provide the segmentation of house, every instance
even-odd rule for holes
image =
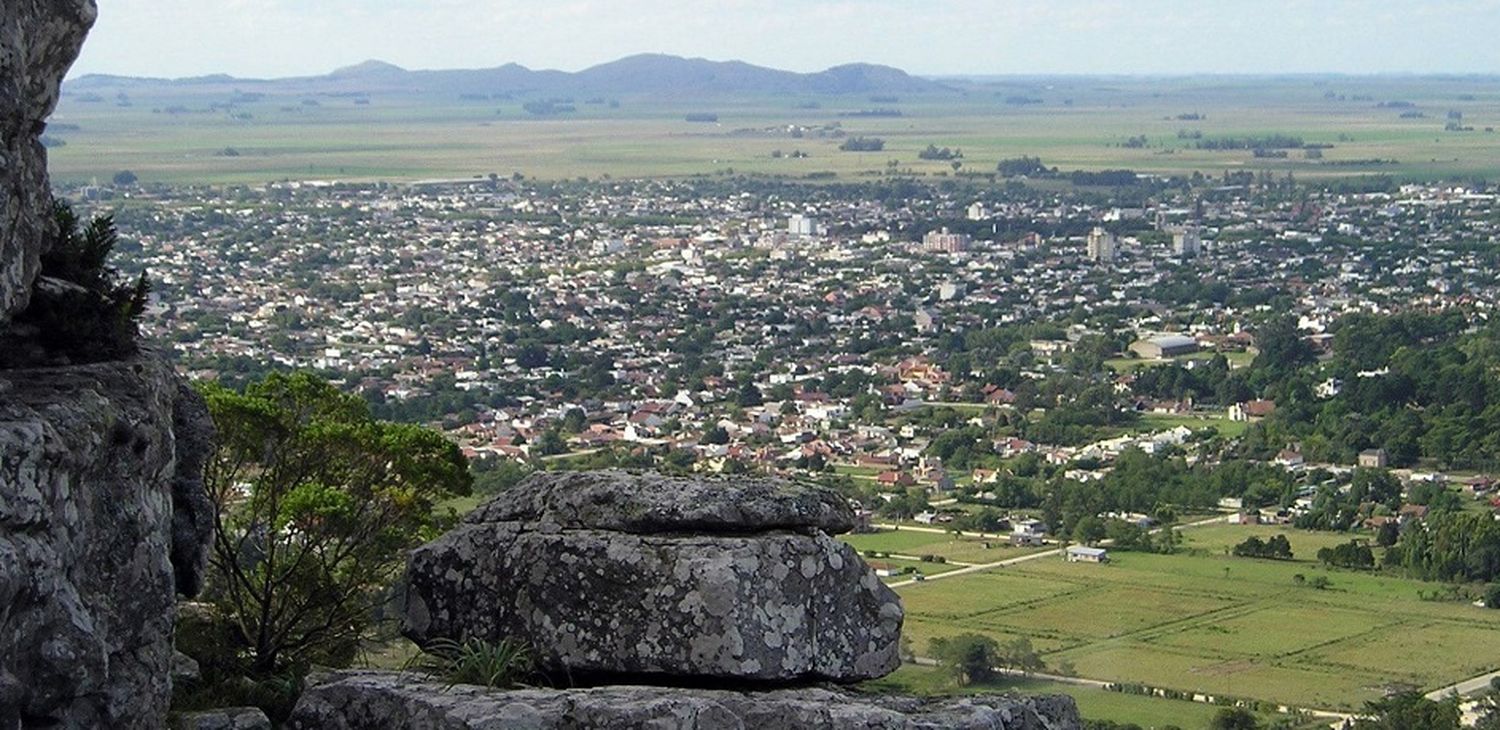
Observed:
[[[1366,449],[1358,455],[1357,462],[1358,466],[1362,468],[1386,468],[1388,463],[1388,453],[1383,449]]]
[[[1266,400],[1254,400],[1248,402],[1233,404],[1228,408],[1228,414],[1231,421],[1240,422],[1247,422],[1264,418],[1274,413],[1276,409],[1274,401]]]
[[[1107,549],[1075,545],[1067,548],[1066,553],[1066,558],[1068,562],[1076,562],[1105,563],[1109,561]]]
[[[937,517],[936,513],[929,510],[919,513],[913,517],[914,521],[920,524],[924,524],[929,525],[933,524]]]
[[[1034,519],[1024,519],[1014,523],[1013,528],[1013,534],[1032,536],[1039,537],[1044,537],[1047,533],[1047,527],[1042,521]]]
[[[1485,476],[1475,476],[1462,481],[1462,485],[1463,491],[1475,497],[1479,497],[1493,490],[1495,486],[1495,481],[1489,477]]]
[[[1278,453],[1274,463],[1285,468],[1298,468],[1304,465],[1305,462],[1303,456],[1297,451],[1289,449],[1285,449]]]
[[[1241,510],[1229,516],[1227,523],[1237,525],[1256,525],[1261,523],[1261,515],[1259,511],[1251,510]]]
[[[878,577],[884,578],[897,577],[907,572],[908,568],[884,562],[874,562],[869,564]]]
[[[1028,547],[1041,546],[1045,544],[1045,540],[1043,536],[1016,532],[1012,532],[1009,537],[1011,545],[1021,547]]]
[[[893,471],[881,472],[876,478],[877,482],[881,485],[887,487],[907,487],[915,485],[915,479],[908,473],[904,471]]]

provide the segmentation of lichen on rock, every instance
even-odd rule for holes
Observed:
[[[170,697],[174,606],[179,587],[190,590],[200,583],[206,542],[200,527],[209,516],[201,497],[193,494],[212,429],[198,400],[161,358],[148,354],[130,360],[62,368],[0,371],[0,629],[0,728],[29,723],[66,728],[161,726]]]
[[[480,507],[455,530],[414,552],[409,564],[405,632],[420,644],[437,639],[519,640],[530,646],[544,673],[560,677],[644,677],[689,681],[792,682],[855,681],[882,676],[899,666],[899,638],[903,616],[897,596],[879,581],[852,549],[828,533],[847,530],[853,521],[848,504],[832,491],[767,479],[684,478],[612,472],[537,475]]]

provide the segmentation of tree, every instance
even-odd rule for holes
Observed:
[[[736,401],[739,406],[744,407],[753,407],[763,405],[764,401],[763,395],[753,381],[746,379],[740,386],[737,395]]]
[[[121,170],[114,174],[112,180],[115,186],[127,186],[134,185],[138,180],[137,175],[129,170]]]
[[[1373,553],[1367,545],[1357,540],[1353,540],[1348,543],[1337,545],[1331,548],[1327,547],[1321,548],[1317,553],[1318,560],[1328,566],[1336,567],[1367,570],[1372,569],[1375,565]]]
[[[543,456],[549,456],[567,453],[568,447],[565,440],[557,429],[553,428],[544,432],[542,436],[538,441],[536,448],[538,455]]]
[[[1097,517],[1090,515],[1078,520],[1073,531],[1073,539],[1077,542],[1085,544],[1095,544],[1106,537],[1107,531],[1105,523]]]
[[[1500,609],[1500,583],[1493,583],[1486,587],[1483,599],[1486,607],[1493,609]]]
[[[1260,351],[1252,364],[1252,369],[1267,375],[1269,381],[1278,381],[1299,368],[1315,361],[1315,354],[1298,329],[1296,318],[1285,316],[1271,321],[1256,333],[1256,341]]]
[[[1213,730],[1256,730],[1261,727],[1260,723],[1253,713],[1243,708],[1221,708],[1212,719],[1209,727]]]
[[[587,423],[586,415],[583,409],[575,407],[567,410],[564,415],[561,425],[562,430],[568,433],[578,433],[584,430]]]
[[[994,667],[1000,662],[1000,650],[996,641],[988,636],[972,633],[966,633],[948,638],[933,638],[929,644],[929,650],[942,668],[952,675],[956,682],[962,685],[991,681],[995,675]]]
[[[716,426],[706,431],[702,439],[703,443],[707,444],[720,445],[728,444],[730,441],[730,435],[726,429],[722,426]]]
[[[999,665],[1007,668],[1025,673],[1037,672],[1045,668],[1045,663],[1028,638],[1020,637],[1006,643],[1000,648],[997,658]]]
[[[1460,714],[1456,697],[1437,702],[1427,699],[1419,692],[1414,690],[1399,693],[1382,699],[1366,703],[1365,711],[1366,717],[1357,718],[1353,725],[1353,730],[1458,730]]]
[[[211,383],[200,386],[219,434],[205,469],[204,486],[214,506],[214,533],[204,597],[218,605],[230,625],[228,650],[244,659],[246,671],[260,677],[317,663],[347,666],[368,629],[373,610],[404,564],[406,552],[437,535],[442,525],[433,508],[437,500],[470,492],[471,480],[463,454],[439,433],[421,427],[374,420],[362,398],[342,393],[313,374],[272,374],[238,392]]]

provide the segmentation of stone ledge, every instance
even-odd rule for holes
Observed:
[[[1003,695],[934,699],[812,688],[748,692],[621,685],[582,689],[532,689],[496,690],[464,685],[449,686],[414,675],[384,672],[340,672],[312,678],[294,712],[289,726],[297,730],[393,730],[418,727],[433,730],[667,730],[806,730],[1077,730],[1081,725],[1074,700],[1064,696],[1023,697]]]

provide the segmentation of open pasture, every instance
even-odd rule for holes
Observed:
[[[1170,689],[1257,699],[1316,709],[1356,709],[1397,681],[1430,690],[1500,667],[1500,613],[1461,603],[1422,600],[1442,586],[1381,575],[1324,569],[1315,562],[1317,549],[1349,540],[1349,535],[1305,532],[1285,526],[1219,526],[1184,530],[1184,548],[1174,556],[1113,552],[1110,565],[1070,564],[1044,558],[993,571],[899,588],[908,612],[908,633],[920,655],[931,638],[975,631],[1004,640],[1022,636],[1032,639],[1050,668],[1071,664],[1080,676],[1107,681],[1143,683]],[[1297,559],[1288,562],[1231,557],[1228,548],[1252,535],[1265,537],[1287,534]],[[1318,575],[1332,581],[1326,590],[1311,586]]]
[[[951,533],[911,529],[885,530],[873,533],[840,536],[862,554],[871,550],[886,553],[915,556],[930,555],[942,557],[949,561],[966,564],[987,564],[1031,554],[1044,548],[1026,548],[1011,546],[1007,536],[984,538],[968,536],[956,536]]]
[[[146,183],[263,183],[280,179],[375,181],[461,179],[518,173],[539,178],[659,177],[739,173],[796,178],[832,172],[841,180],[873,179],[893,172],[931,179],[956,175],[950,160],[921,160],[917,154],[929,145],[962,149],[959,172],[993,173],[998,160],[1028,155],[1064,171],[1126,168],[1156,174],[1213,174],[1240,169],[1311,178],[1379,174],[1416,178],[1500,175],[1500,135],[1488,130],[1500,125],[1500,82],[1490,78],[1308,77],[1014,78],[949,81],[952,92],[877,101],[864,96],[762,96],[588,100],[566,115],[536,116],[523,109],[526,99],[472,101],[451,95],[380,93],[315,97],[284,92],[246,101],[228,84],[145,85],[122,81],[65,93],[48,136],[66,143],[51,149],[51,171],[58,182],[106,181],[118,170],[131,169]],[[1256,157],[1251,149],[1200,149],[1197,141],[1275,135],[1327,146],[1318,158],[1292,148],[1285,158]],[[879,152],[840,152],[844,135],[880,137],[886,146]],[[1461,113],[1463,131],[1445,131],[1449,112]],[[717,114],[714,124],[686,121],[694,113]],[[899,111],[899,116],[861,115],[875,109]]]

